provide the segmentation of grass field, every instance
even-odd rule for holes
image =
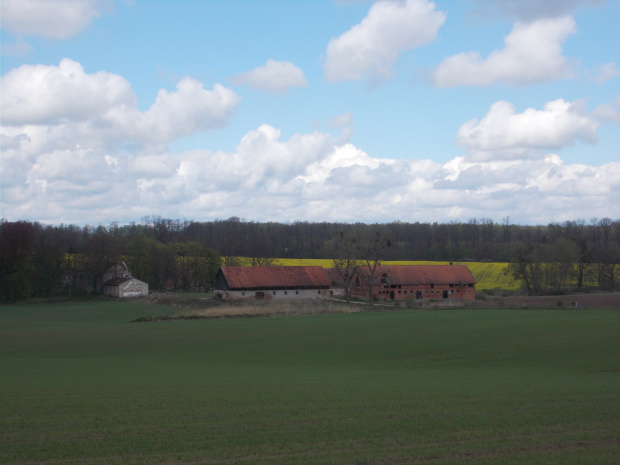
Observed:
[[[167,306],[114,301],[107,302],[3,306],[1,313],[1,373],[0,463],[7,464],[391,464],[395,463],[534,464],[615,464],[620,462],[620,312],[616,310],[451,310],[374,312],[283,317],[131,323],[136,317],[173,312]]]

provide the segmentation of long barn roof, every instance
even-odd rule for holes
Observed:
[[[474,284],[476,281],[469,268],[465,265],[388,265],[378,267],[375,276],[375,284],[384,281],[388,284],[413,285],[436,284]]]
[[[224,266],[219,268],[231,290],[240,289],[305,289],[328,288],[331,284],[331,280],[324,269],[320,266]]]

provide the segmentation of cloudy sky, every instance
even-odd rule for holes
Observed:
[[[204,221],[234,216],[256,221],[445,222],[484,218],[530,224],[599,217],[620,218],[620,7],[617,0],[309,0],[291,1],[279,0],[1,0],[1,217],[11,220],[26,219],[45,223],[100,224],[137,221],[148,215]]]

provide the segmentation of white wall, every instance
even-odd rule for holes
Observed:
[[[225,291],[215,290],[216,295],[218,293],[222,294],[222,298],[229,300],[235,300],[252,299],[256,298],[256,292],[264,292],[264,300],[291,300],[302,299],[306,300],[319,299],[327,299],[330,295],[330,290],[326,289],[316,290],[306,290],[270,290],[258,291],[254,290],[250,291]]]

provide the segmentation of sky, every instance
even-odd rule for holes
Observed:
[[[253,0],[1,0],[0,155],[0,215],[3,219],[79,225],[140,222],[146,216],[205,221],[237,217],[250,221],[309,222],[466,222],[476,217],[527,225],[620,216],[620,1],[614,0]]]

